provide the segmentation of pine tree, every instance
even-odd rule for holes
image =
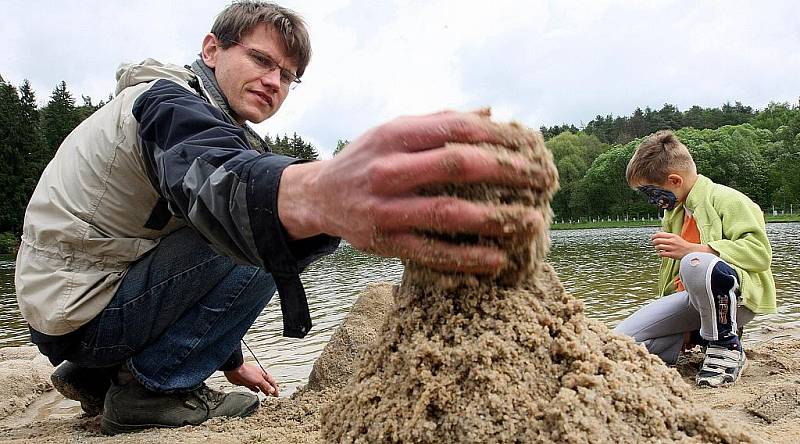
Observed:
[[[23,150],[24,163],[22,175],[24,184],[25,200],[29,199],[44,168],[51,158],[41,131],[40,122],[40,112],[37,107],[35,94],[31,87],[30,83],[26,78],[19,90],[22,109],[22,127],[25,134]]]
[[[55,152],[66,137],[81,121],[80,116],[75,107],[75,100],[67,89],[66,83],[62,81],[53,92],[49,101],[42,111],[42,129],[47,148],[51,153]]]
[[[345,140],[339,139],[338,138],[336,147],[333,153],[334,157],[335,156],[342,152],[345,148],[350,142],[349,140]]]
[[[12,85],[7,83],[0,76],[0,232],[19,232],[21,228],[21,212],[26,202],[22,178],[23,160],[22,151],[24,144],[25,133],[23,129],[23,107],[16,88]]]
[[[275,139],[272,146],[272,152],[280,155],[291,156],[291,149],[288,137],[284,134],[283,139],[278,135],[276,135]]]

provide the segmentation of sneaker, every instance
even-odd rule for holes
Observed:
[[[102,412],[106,393],[111,385],[111,379],[107,369],[91,368],[84,368],[66,360],[57,367],[51,376],[52,383],[56,390],[68,399],[79,401],[82,409],[89,416],[96,416]]]
[[[708,345],[705,351],[705,358],[702,366],[696,377],[697,384],[702,387],[719,387],[725,385],[733,384],[740,376],[746,365],[746,357],[743,350],[732,350],[715,345]]]
[[[210,389],[204,384],[199,388],[189,392],[175,393],[162,393],[150,391],[137,381],[128,370],[123,368],[106,395],[104,407],[105,411],[101,421],[101,431],[108,435],[130,432],[156,427],[173,428],[189,425],[197,425],[213,417],[242,417],[250,415],[256,411],[260,403],[258,396],[249,393],[239,392],[224,393]]]

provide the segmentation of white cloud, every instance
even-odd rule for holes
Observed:
[[[352,139],[370,127],[398,115],[430,112],[445,108],[471,108],[491,104],[498,119],[517,119],[528,125],[589,122],[596,114],[628,114],[637,106],[659,107],[666,101],[684,109],[692,105],[715,106],[734,99],[759,108],[771,100],[795,102],[800,94],[800,31],[792,2],[705,1],[662,0],[650,2],[628,1],[444,1],[295,0],[284,3],[302,14],[309,24],[315,54],[300,87],[292,93],[279,114],[257,127],[262,133],[299,133],[329,156],[338,138]],[[78,0],[67,3],[38,1],[8,2],[0,21],[7,43],[0,48],[0,75],[15,83],[30,79],[42,102],[62,78],[76,96],[85,94],[99,100],[113,90],[115,67],[121,62],[151,57],[175,63],[192,62],[215,15],[228,2],[205,0],[119,2]]]

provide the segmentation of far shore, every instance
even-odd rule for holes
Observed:
[[[610,220],[607,218],[582,218],[578,221],[571,223],[561,223],[557,217],[551,226],[551,230],[568,230],[591,229],[622,228],[651,227],[656,227],[660,226],[660,220],[652,218],[643,218],[639,219],[629,218],[628,220],[612,218]],[[773,215],[764,214],[766,223],[787,223],[800,222],[800,212],[795,214]]]

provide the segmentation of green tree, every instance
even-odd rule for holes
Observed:
[[[288,156],[292,156],[291,148],[290,143],[288,137],[284,134],[283,139],[278,135],[276,135],[274,140],[271,145],[272,152],[276,154]]]
[[[315,148],[311,144],[306,142],[295,132],[290,142],[292,157],[309,160],[318,160],[319,155]]]
[[[40,128],[40,112],[37,107],[35,94],[28,80],[24,80],[19,89],[22,112],[21,132],[25,135],[23,142],[21,153],[23,157],[23,165],[22,178],[25,202],[27,202],[35,187],[43,170],[51,158]],[[19,213],[24,214],[24,207]]]
[[[772,134],[767,130],[758,129],[748,124],[712,129],[700,130],[685,128],[676,132],[676,136],[688,147],[695,161],[698,171],[716,182],[737,189],[748,196],[763,207],[769,204],[769,186],[767,170],[768,166],[763,154],[772,141]]]
[[[563,124],[561,125],[556,125],[551,127],[541,126],[540,131],[545,139],[548,140],[564,132],[578,133],[579,129],[573,125]]]
[[[277,135],[272,143],[271,148],[274,153],[296,158],[310,160],[318,160],[319,154],[312,144],[305,142],[295,131],[292,138],[288,138],[285,134],[281,137]]]
[[[17,89],[0,77],[0,233],[9,231],[19,233],[21,228],[22,212],[26,203],[23,178],[25,138],[23,108]]]
[[[793,107],[788,103],[780,103],[770,102],[767,107],[756,115],[751,122],[754,127],[770,130],[772,133],[776,133],[780,127],[789,125],[796,113],[800,113],[800,109]]]
[[[604,216],[625,215],[636,216],[655,215],[655,210],[647,204],[645,200],[629,187],[626,180],[625,173],[628,162],[641,139],[636,139],[624,145],[615,145],[598,156],[589,168],[573,194],[570,204],[574,209],[588,216]]]
[[[81,121],[81,116],[77,111],[75,105],[75,100],[67,89],[66,83],[62,81],[53,92],[49,101],[42,111],[42,129],[47,148],[53,153],[55,152],[66,137]]]
[[[603,143],[595,136],[580,132],[574,134],[568,131],[559,134],[546,142],[547,147],[551,150],[559,173],[560,190],[555,194],[552,205],[555,215],[560,218],[570,218],[587,214],[587,208],[582,208],[574,211],[570,204],[575,191],[590,165],[598,156],[609,148],[608,144]]]
[[[335,156],[342,152],[345,148],[350,142],[351,141],[347,140],[338,139],[337,142],[336,147],[333,153],[334,157]]]
[[[83,101],[83,105],[76,107],[76,111],[78,118],[79,122],[84,120],[91,115],[101,107],[103,106],[103,102],[101,100],[100,104],[94,105],[90,96],[80,95]]]

